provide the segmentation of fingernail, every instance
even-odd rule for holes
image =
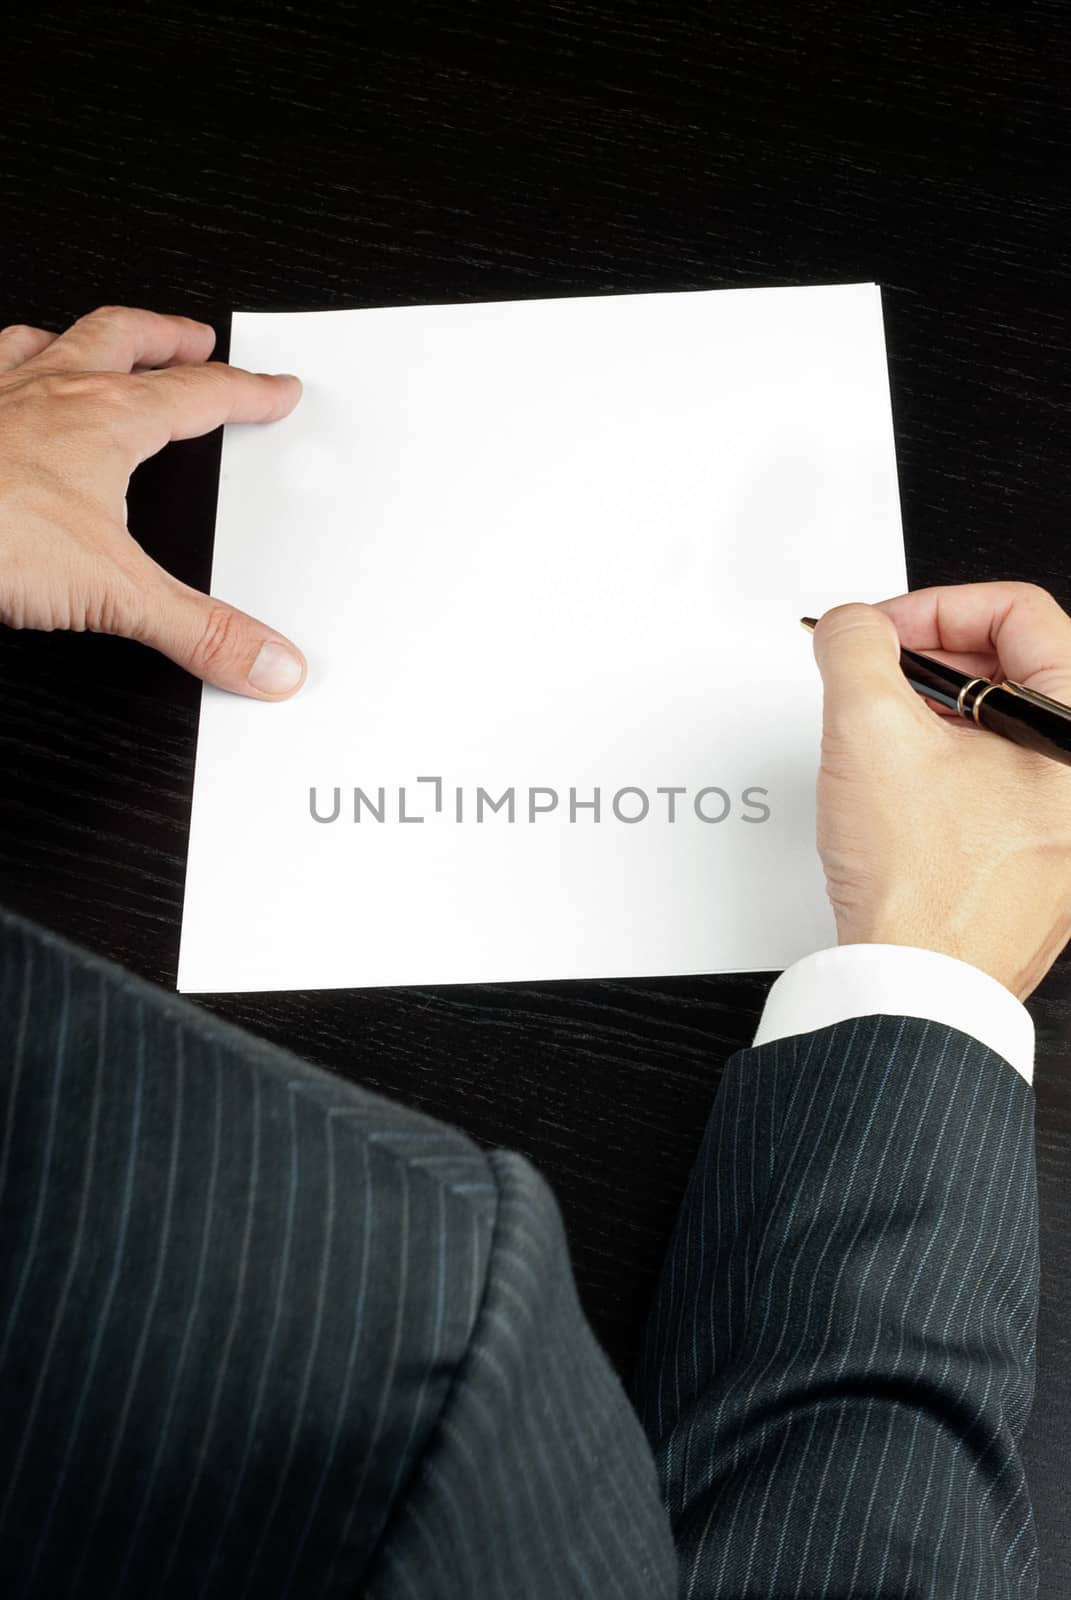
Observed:
[[[291,649],[275,641],[267,640],[262,645],[248,676],[249,685],[262,693],[283,694],[294,689],[302,677],[303,669],[302,662]]]

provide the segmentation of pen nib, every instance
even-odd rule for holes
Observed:
[[[813,631],[815,629],[817,619],[809,617],[801,617],[800,622],[803,627],[809,631]]]

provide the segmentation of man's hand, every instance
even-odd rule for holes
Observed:
[[[1071,704],[1071,619],[1045,590],[1008,581],[919,590],[872,606],[844,605],[825,613],[814,632],[814,650],[824,680],[824,726],[818,794],[818,842],[840,943],[886,943],[919,946],[958,957],[993,975],[1022,1000],[1036,987],[1071,935],[1071,769],[949,715],[939,715],[909,687],[898,666],[899,644],[934,656],[976,676],[1009,678]]]
[[[277,701],[293,694],[305,678],[306,661],[293,644],[268,626],[174,579],[146,554],[127,530],[125,494],[133,468],[173,440],[197,437],[227,422],[269,422],[288,415],[301,396],[298,378],[252,373],[208,360],[216,338],[211,327],[188,319],[124,307],[103,307],[80,319],[59,336],[24,325],[0,330],[0,621],[14,627],[87,630],[123,635],[153,646],[207,683],[255,698]]]

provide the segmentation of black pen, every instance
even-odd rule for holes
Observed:
[[[901,646],[900,667],[914,691],[958,713],[962,717],[1019,745],[1071,766],[1071,707],[1011,680],[994,681],[981,677],[973,677],[932,658]],[[816,627],[816,618],[802,617],[801,624],[811,632]]]

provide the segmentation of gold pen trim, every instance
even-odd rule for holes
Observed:
[[[1039,707],[1059,714],[1067,718],[1071,718],[1071,707],[1048,696],[1038,691],[1030,689],[1012,680],[1004,680],[999,686],[1016,696],[1025,700]]]
[[[978,695],[973,702],[972,707],[972,717],[975,724],[980,725],[979,720],[979,709],[987,694],[994,689],[1005,687],[1003,683],[989,682],[986,687]]]
[[[970,689],[979,684],[986,684],[989,688],[994,686],[991,681],[981,677],[976,677],[967,681],[961,688],[957,697],[957,709],[962,718],[969,720],[970,714],[964,710],[964,698]]]

